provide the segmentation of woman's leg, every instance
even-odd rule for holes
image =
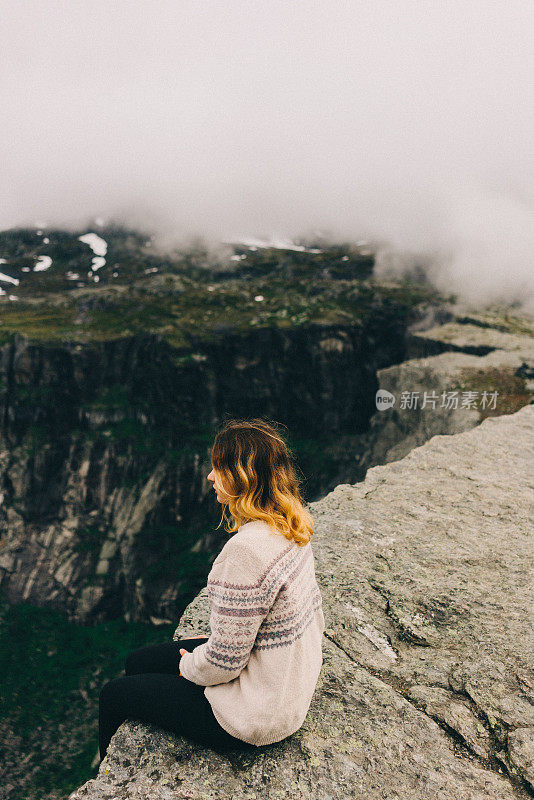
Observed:
[[[128,654],[125,664],[125,675],[131,675],[145,673],[165,673],[179,675],[180,648],[184,648],[191,651],[208,640],[208,637],[198,637],[193,639],[188,639],[159,643],[142,647],[132,651]]]
[[[204,687],[193,683],[178,675],[151,673],[122,676],[107,682],[102,688],[99,698],[99,746],[100,758],[104,759],[111,738],[121,724],[127,719],[133,719],[154,724],[167,730],[190,738],[208,746],[250,746],[227,733],[216,720],[204,692]]]

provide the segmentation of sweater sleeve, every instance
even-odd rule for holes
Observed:
[[[179,666],[182,676],[196,684],[210,686],[231,681],[237,677],[247,664],[260,626],[269,611],[268,588],[247,564],[229,556],[214,565],[207,582],[210,607],[210,635],[207,642],[182,655]]]

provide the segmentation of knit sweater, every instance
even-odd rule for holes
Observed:
[[[321,595],[316,579],[311,541],[303,547],[272,530],[263,520],[253,520],[242,525],[229,539],[214,562],[208,577],[208,594],[210,605],[210,635],[208,641],[183,654],[179,663],[180,672],[186,679],[205,687],[204,692],[220,725],[233,736],[256,746],[271,744],[286,738],[301,727],[307,714],[322,666],[322,636],[325,626]]]

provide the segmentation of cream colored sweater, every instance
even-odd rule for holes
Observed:
[[[302,547],[275,532],[263,521],[255,520],[244,524],[231,536],[214,562],[208,577],[208,593],[211,611],[209,640],[192,651],[183,654],[179,663],[180,672],[188,680],[206,687],[204,692],[220,725],[233,736],[257,746],[270,744],[284,739],[302,726],[309,708],[322,665],[322,635],[325,627],[321,594],[316,579],[311,542]]]

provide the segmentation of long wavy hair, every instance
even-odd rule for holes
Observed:
[[[302,546],[306,546],[313,534],[313,518],[304,506],[300,491],[301,481],[297,476],[294,464],[295,457],[279,430],[280,424],[260,418],[242,419],[233,418],[225,421],[215,437],[211,452],[212,465],[224,493],[221,523],[225,520],[227,533],[234,534],[245,521],[263,520],[276,532]],[[226,517],[226,508],[230,512],[232,519]]]

